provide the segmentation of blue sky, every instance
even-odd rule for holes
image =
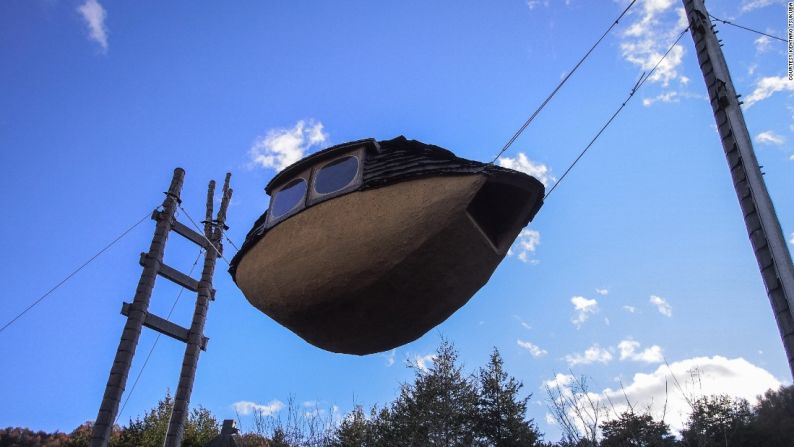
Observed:
[[[238,244],[269,201],[262,189],[282,163],[329,145],[366,137],[385,139],[401,135],[446,147],[467,158],[488,161],[626,5],[626,1],[460,1],[236,3],[10,0],[0,4],[0,162],[8,221],[1,262],[5,297],[0,305],[0,322],[6,322],[160,202],[174,166],[187,169],[183,203],[191,216],[201,215],[206,182],[230,170],[235,194],[229,213],[229,237]],[[328,353],[307,344],[249,305],[220,263],[206,329],[211,344],[201,358],[192,400],[226,419],[255,408],[273,412],[292,395],[297,403],[316,401],[325,411],[389,402],[412,375],[405,362],[427,364],[442,335],[455,343],[468,370],[484,364],[492,347],[499,347],[509,370],[534,394],[530,414],[553,440],[558,431],[546,421],[543,382],[567,383],[571,372],[591,377],[591,388],[603,400],[623,384],[635,403],[658,405],[664,380],[674,374],[686,386],[689,370],[699,368],[704,381],[690,393],[728,392],[750,398],[770,387],[791,382],[779,336],[751,250],[688,34],[658,72],[553,194],[489,282],[466,306],[421,339],[388,353],[359,357]],[[120,303],[131,299],[140,271],[136,258],[147,247],[154,224],[146,222],[0,335],[1,425],[68,431],[95,416],[123,323]],[[551,185],[683,28],[678,1],[641,0],[500,161],[536,174]],[[736,89],[745,96],[745,116],[787,239],[794,241],[794,175],[793,85],[785,77],[785,44],[719,24]],[[163,337],[120,419],[138,416],[176,385],[184,345]],[[784,3],[772,0],[708,1],[711,14],[782,36],[786,29]],[[167,263],[188,271],[196,258],[198,249],[173,236],[166,254]],[[152,301],[152,312],[167,315],[179,289],[159,280]],[[183,293],[172,319],[187,326],[192,310],[191,293]],[[134,379],[155,337],[145,330],[131,375]],[[683,391],[672,393],[668,422],[680,426]]]

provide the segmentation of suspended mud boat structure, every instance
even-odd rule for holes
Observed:
[[[523,227],[533,218],[542,204],[544,186],[534,178],[523,173],[488,164],[462,159],[445,149],[400,137],[388,141],[362,140],[331,147],[300,160],[276,175],[265,188],[271,199],[269,208],[256,222],[231,264],[230,273],[251,304],[313,345],[329,351],[361,355],[388,350],[414,340],[436,326],[465,304],[488,280]]]

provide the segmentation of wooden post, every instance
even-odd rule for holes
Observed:
[[[703,0],[683,0],[696,50],[699,63],[705,80],[719,133],[729,166],[747,229],[785,349],[791,372],[794,377],[794,289],[794,269],[784,236],[756,158],[737,95],[730,76],[726,62]]]
[[[212,280],[217,259],[222,253],[222,237],[225,227],[226,211],[233,191],[229,188],[230,176],[227,172],[223,188],[223,195],[217,219],[212,221],[215,182],[211,181],[208,189],[206,211],[204,225],[205,235],[212,245],[207,247],[205,252],[203,268],[193,317],[180,375],[179,383],[176,391],[173,408],[164,445],[166,447],[180,447],[183,438],[185,421],[188,415],[190,398],[193,386],[203,338],[203,332],[212,291]]]
[[[166,243],[178,203],[185,173],[184,169],[176,168],[170,186],[162,205],[163,209],[158,217],[154,235],[146,259],[143,271],[139,280],[133,302],[129,307],[129,312],[106,387],[103,398],[92,433],[91,447],[107,447],[118,410],[120,401],[125,388],[129,372],[139,339],[142,326],[146,316],[152,292],[159,267],[162,262]]]

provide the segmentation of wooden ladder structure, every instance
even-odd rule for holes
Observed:
[[[132,303],[123,303],[121,313],[127,317],[96,421],[93,427],[91,447],[107,447],[142,329],[146,327],[185,343],[186,347],[172,413],[164,445],[168,447],[177,447],[181,444],[200,351],[206,350],[208,339],[203,333],[210,300],[214,300],[215,294],[212,283],[217,258],[222,257],[222,242],[227,210],[233,192],[229,186],[230,174],[226,174],[222,192],[221,204],[215,219],[213,219],[213,203],[215,191],[215,182],[210,180],[207,196],[203,235],[176,220],[175,215],[181,203],[180,195],[185,173],[184,169],[176,168],[161,208],[153,212],[152,219],[156,221],[156,227],[148,252],[142,253],[139,262],[143,269]],[[157,275],[198,294],[190,328],[185,328],[147,311]],[[171,230],[204,249],[204,261],[200,280],[195,279],[163,263],[166,241]]]

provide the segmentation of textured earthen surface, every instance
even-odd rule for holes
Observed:
[[[435,177],[400,183],[384,188],[357,192],[320,204],[289,219],[267,233],[240,262],[236,280],[250,303],[315,346],[335,352],[362,354],[384,351],[414,340],[447,318],[485,284],[504,255],[495,250],[466,212],[466,207],[486,179],[481,174],[455,177]]]

